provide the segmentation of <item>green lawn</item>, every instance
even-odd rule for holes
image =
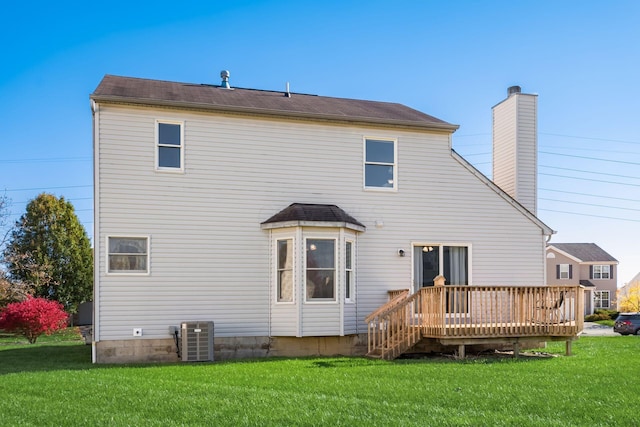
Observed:
[[[68,333],[68,341],[42,337],[36,345],[13,344],[0,337],[0,410],[0,426],[198,426],[412,426],[640,426],[637,404],[640,393],[640,337],[584,337],[573,344],[574,356],[472,359],[464,362],[442,359],[400,360],[389,362],[359,358],[337,358],[269,359],[235,362],[153,365],[91,365],[90,348]],[[562,355],[564,343],[551,345],[545,351]]]

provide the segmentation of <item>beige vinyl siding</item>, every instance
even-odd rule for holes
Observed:
[[[99,109],[99,217],[96,246],[99,259],[99,340],[131,338],[134,326],[143,328],[143,337],[168,337],[168,326],[187,320],[214,320],[216,336],[268,336],[270,327],[292,334],[289,322],[296,319],[288,309],[273,313],[271,243],[269,232],[260,229],[260,223],[293,202],[336,204],[368,227],[357,239],[357,305],[344,304],[344,331],[364,331],[363,318],[387,299],[387,289],[411,288],[411,241],[462,242],[473,244],[473,285],[544,284],[544,247],[542,229],[452,158],[449,137],[446,133],[272,120],[191,112],[102,105]],[[363,159],[362,136],[398,139],[398,192],[363,191],[362,184]],[[142,277],[105,275],[105,235],[149,235],[150,239],[150,275]],[[155,171],[155,119],[184,121],[185,174],[171,174]],[[340,333],[339,304],[314,307],[299,314],[303,335]],[[398,257],[397,248],[405,248],[407,257]],[[355,320],[346,310],[359,316]],[[376,220],[385,224],[376,228]]]
[[[517,93],[512,95],[493,108],[493,180],[496,184],[520,203],[531,212],[535,214],[537,207],[537,95]]]
[[[517,119],[517,111],[513,104],[515,104],[515,96],[512,96],[494,107],[493,114],[493,175],[492,180],[503,190],[517,200],[516,170],[517,172],[517,153],[515,141],[517,141],[517,130],[514,125]]]
[[[537,213],[537,112],[537,96],[524,94],[517,95],[518,107],[518,116],[517,121],[518,135],[517,154],[518,162],[517,180],[518,186],[518,201],[533,213]]]

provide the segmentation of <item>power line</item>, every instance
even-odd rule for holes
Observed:
[[[557,202],[572,204],[583,205],[588,206],[601,207],[609,209],[613,209],[626,210],[636,212],[638,212],[638,209],[621,207],[612,206],[597,204],[588,203],[572,201],[553,199],[547,198],[543,198],[539,197],[538,200],[543,200]]]
[[[90,157],[69,157],[65,158],[44,158],[22,159],[8,159],[0,160],[0,163],[25,163],[48,162],[64,162],[87,161],[93,159]]]
[[[569,135],[561,134],[546,132],[540,132],[539,130],[538,135],[543,135],[556,136],[568,138],[599,141],[613,142],[629,144],[640,145],[640,142],[636,141],[619,140],[615,139],[594,137],[589,137],[574,135]],[[479,136],[489,136],[493,134],[486,132],[484,133],[454,135],[458,138],[470,137]]]
[[[602,175],[634,179],[640,179],[640,176],[633,176],[625,175],[613,174],[596,171],[591,171],[560,167],[552,166],[540,165],[540,167],[555,169],[571,171],[584,173],[588,173]]]
[[[627,198],[623,198],[619,197],[607,196],[592,194],[576,192],[553,189],[539,188],[539,190],[546,191],[562,193],[569,194],[579,195],[591,197],[608,199],[619,200],[628,201],[626,202],[633,201],[634,200],[630,200]]]
[[[623,185],[627,186],[640,187],[640,184],[625,183],[619,182],[610,181],[593,179],[588,178],[576,177],[569,176],[556,174],[543,173],[539,173],[539,175],[566,178],[592,182],[596,182],[612,184]]]
[[[630,141],[611,139],[607,138],[589,137],[570,135],[542,132],[538,132],[538,134],[544,135],[557,136],[570,138],[601,141],[622,143],[640,145],[640,142],[634,141]]]
[[[8,192],[27,191],[37,191],[44,190],[59,189],[80,188],[93,187],[93,185],[78,185],[76,186],[71,186],[49,187],[28,188],[18,189],[5,189],[4,191]]]
[[[626,164],[636,165],[640,166],[640,163],[636,162],[631,162],[619,160],[605,159],[591,157],[566,154],[549,152],[543,151],[539,151],[539,153],[546,154],[568,157],[584,159],[601,161],[608,162]]]
[[[614,217],[597,215],[581,213],[563,211],[547,209],[537,209],[540,211],[553,212],[558,213],[562,213],[566,214],[583,216],[601,218],[614,220],[618,220],[632,222],[636,222],[640,223],[640,220]]]

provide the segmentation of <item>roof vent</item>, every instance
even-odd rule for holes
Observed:
[[[512,94],[521,93],[521,87],[519,86],[512,86],[508,88],[508,96],[511,96]]]
[[[220,78],[221,76],[222,80],[220,87],[228,89],[230,88],[229,80],[229,76],[230,74],[228,70],[222,70],[220,73]]]

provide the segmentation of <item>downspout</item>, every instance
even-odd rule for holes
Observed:
[[[99,327],[100,321],[99,310],[100,306],[99,301],[99,293],[98,289],[99,283],[99,261],[100,253],[99,248],[100,244],[99,231],[100,230],[99,223],[99,150],[98,146],[99,142],[99,107],[95,100],[91,99],[91,103],[93,132],[93,153],[94,169],[93,171],[94,201],[93,248],[94,277],[93,294],[93,313],[92,338],[91,342],[92,350],[92,363],[97,363],[97,352],[96,343],[99,337],[100,328]],[[98,239],[95,238],[98,234]]]

